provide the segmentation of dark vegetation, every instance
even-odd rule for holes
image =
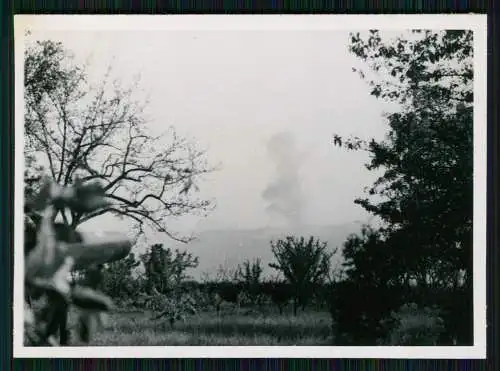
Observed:
[[[366,35],[351,34],[349,50],[368,66],[368,71],[357,71],[367,82],[372,96],[397,104],[400,109],[386,115],[388,131],[384,140],[333,135],[333,145],[348,150],[367,151],[370,157],[367,170],[382,170],[382,175],[367,191],[367,197],[354,201],[380,220],[380,227],[366,226],[356,235],[347,236],[341,250],[344,259],[341,269],[331,269],[331,256],[336,250],[312,236],[291,236],[270,243],[275,260],[267,263],[279,274],[272,279],[262,277],[262,261],[244,261],[232,271],[196,283],[186,272],[198,265],[198,259],[186,251],[174,251],[157,243],[139,258],[133,255],[105,265],[100,271],[98,289],[113,298],[122,311],[151,312],[154,320],[165,319],[168,331],[180,327],[198,334],[221,330],[221,318],[233,316],[258,316],[252,328],[262,327],[268,314],[297,317],[306,312],[328,313],[329,319],[320,330],[329,345],[469,345],[473,343],[472,251],[473,157],[473,109],[472,32],[455,30],[439,32],[413,31],[413,37],[386,40],[374,29]],[[36,188],[39,173],[34,154],[42,151],[50,161],[48,172],[56,182],[66,186],[78,180],[100,180],[108,197],[114,204],[88,214],[73,210],[69,216],[62,212],[63,223],[72,230],[84,221],[107,212],[131,218],[140,230],[148,224],[174,238],[183,239],[165,228],[168,217],[208,209],[209,201],[193,199],[189,191],[195,179],[211,169],[202,163],[203,155],[173,135],[170,147],[157,154],[143,153],[145,148],[159,148],[151,145],[153,138],[144,133],[140,113],[127,93],[119,90],[107,99],[105,85],[98,90],[94,100],[82,111],[74,111],[73,102],[81,97],[84,77],[81,69],[68,67],[60,61],[68,58],[61,45],[47,41],[27,49],[26,64],[27,196]],[[124,135],[124,146],[101,162],[95,153],[117,147],[113,130]],[[130,199],[118,193],[119,185],[126,184],[133,189]],[[90,276],[88,269],[74,273],[76,282]],[[55,112],[59,117],[55,130],[47,123]],[[206,318],[196,329],[189,327],[197,318]],[[178,148],[184,149],[185,158],[175,155]],[[240,323],[240,332],[249,331],[248,326]]]

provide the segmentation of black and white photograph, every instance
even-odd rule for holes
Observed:
[[[27,357],[195,357],[484,358],[486,354],[486,15],[222,16],[67,16],[19,15],[15,17],[15,179],[14,356]]]

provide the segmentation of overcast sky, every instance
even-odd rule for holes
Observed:
[[[147,108],[148,124],[153,131],[160,131],[168,125],[174,125],[180,134],[194,138],[201,147],[207,147],[210,162],[221,165],[221,170],[212,174],[200,185],[201,195],[217,199],[217,209],[206,219],[187,217],[175,224],[176,230],[188,233],[209,229],[234,228],[251,228],[280,225],[286,220],[268,209],[273,197],[262,197],[266,190],[279,180],[279,166],[291,166],[297,182],[293,191],[299,220],[307,224],[335,224],[367,219],[369,215],[353,202],[374,179],[374,174],[367,171],[363,165],[368,159],[366,153],[347,152],[331,145],[332,133],[381,138],[387,129],[382,116],[384,104],[369,95],[369,88],[351,68],[361,64],[348,50],[348,32],[331,30],[321,31],[198,31],[54,31],[36,31],[30,38],[61,41],[81,62],[89,60],[89,80],[96,82],[101,80],[108,66],[112,64],[112,75],[127,83],[140,72],[140,89],[134,97],[141,99],[149,95],[150,102]],[[82,229],[102,228],[103,219],[113,231],[126,228],[125,223],[108,216],[87,223]],[[269,151],[269,140],[277,133],[290,142],[280,155]],[[289,164],[280,165],[275,161],[277,156]]]

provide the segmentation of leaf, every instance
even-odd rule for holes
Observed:
[[[44,176],[41,181],[42,184],[38,193],[31,200],[27,200],[27,206],[31,209],[35,211],[40,211],[46,208],[51,201],[53,197],[59,193],[59,186],[52,181],[48,176]]]
[[[96,183],[91,183],[93,184],[76,185],[73,197],[69,198],[67,201],[68,206],[72,209],[78,212],[86,213],[91,212],[103,207],[107,206],[109,204],[105,198],[105,193],[103,187]]]
[[[57,242],[52,221],[53,210],[50,206],[44,210],[37,235],[37,244],[29,253],[25,262],[25,276],[28,281],[32,280],[36,277],[39,277],[47,279],[52,277],[55,272],[59,269],[65,258],[64,253],[61,251],[60,246]]]
[[[88,266],[108,263],[125,258],[130,253],[131,247],[131,243],[127,238],[119,236],[113,236],[113,234],[106,234],[99,236],[93,236],[90,234],[82,234],[83,241],[79,243],[68,244],[64,246],[66,254],[75,260],[75,268],[79,269],[88,267]]]
[[[53,277],[54,286],[56,290],[60,293],[65,296],[69,294],[70,290],[70,286],[69,277],[71,272],[74,265],[74,260],[72,257],[66,256],[64,262],[61,266],[56,272]]]
[[[73,267],[73,259],[70,257],[66,257],[64,261],[54,273],[52,277],[44,277],[36,276],[31,278],[30,282],[32,286],[38,289],[48,292],[53,292],[59,295],[64,298],[68,297],[70,290],[70,284],[69,279],[70,273]]]
[[[60,345],[57,339],[52,335],[46,339],[46,344],[50,346],[56,347]]]
[[[71,299],[73,304],[81,308],[86,310],[105,311],[111,311],[114,307],[113,301],[105,295],[90,288],[85,287],[81,286],[75,286],[71,292]]]
[[[34,314],[32,308],[27,304],[29,303],[24,302],[24,320],[25,326],[31,326],[35,325],[35,319]]]

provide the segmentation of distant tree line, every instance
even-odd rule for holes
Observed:
[[[276,269],[286,272],[284,279],[272,279],[264,280],[262,276],[263,268],[261,259],[246,260],[235,268],[234,272],[200,282],[195,281],[187,274],[187,270],[198,267],[198,258],[187,252],[178,250],[173,251],[160,244],[153,245],[138,259],[132,254],[122,260],[103,266],[100,289],[112,297],[127,304],[139,304],[143,298],[160,295],[178,299],[185,295],[204,294],[207,304],[211,302],[219,312],[221,303],[226,302],[244,306],[259,306],[267,304],[275,304],[281,314],[288,303],[292,303],[293,311],[295,316],[299,307],[303,310],[315,299],[312,293],[318,292],[325,285],[330,265],[329,261],[331,254],[326,251],[326,244],[312,237],[308,239],[288,237],[272,243],[273,250],[279,259],[276,263],[269,264]],[[139,274],[136,269],[142,263],[144,270]],[[315,300],[324,300],[319,297]]]

